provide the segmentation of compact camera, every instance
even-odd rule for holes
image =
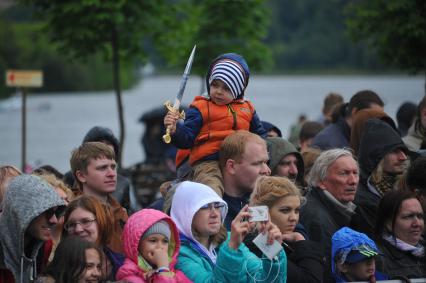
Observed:
[[[269,219],[268,207],[266,206],[255,206],[247,208],[250,214],[249,222],[253,222],[268,221]]]

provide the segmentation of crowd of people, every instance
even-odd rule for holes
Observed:
[[[297,138],[290,140],[283,138],[279,127],[260,119],[252,103],[244,99],[244,92],[249,82],[250,70],[243,57],[232,52],[218,56],[209,66],[206,78],[207,94],[196,97],[182,120],[178,112],[168,112],[164,118],[164,126],[171,134],[172,143],[176,148],[176,179],[162,185],[160,199],[142,209],[138,203],[131,182],[117,172],[118,141],[110,129],[97,126],[91,129],[70,155],[70,171],[63,174],[51,166],[43,166],[26,175],[12,165],[0,166],[0,283],[27,282],[49,283],[94,282],[287,282],[291,283],[377,281],[375,280],[426,278],[424,211],[426,207],[426,157],[423,152],[426,147],[426,95],[418,105],[405,104],[400,107],[397,124],[384,111],[384,103],[378,94],[369,90],[358,91],[346,104],[340,94],[332,93],[325,98],[322,117],[315,121],[303,121],[295,131]],[[258,219],[254,210],[264,218]]]

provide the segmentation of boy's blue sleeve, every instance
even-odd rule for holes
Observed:
[[[255,111],[253,115],[252,119],[250,123],[250,132],[257,134],[263,138],[265,138],[267,137],[267,133],[262,124],[259,117]]]
[[[198,109],[194,107],[190,107],[186,112],[186,117],[183,123],[179,121],[176,126],[176,131],[174,135],[172,135],[172,142],[177,148],[184,149],[188,149],[193,147],[196,138],[199,133],[202,126],[203,121],[202,116]]]

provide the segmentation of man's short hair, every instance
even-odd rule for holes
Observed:
[[[232,159],[238,162],[242,159],[244,153],[247,142],[252,141],[264,145],[266,149],[266,142],[258,135],[244,130],[240,130],[233,133],[224,139],[222,143],[220,148],[219,161],[220,168],[222,169],[225,167],[227,160]]]
[[[328,169],[335,161],[341,157],[347,156],[352,158],[355,160],[353,156],[352,152],[347,149],[337,149],[337,148],[322,152],[316,160],[309,173],[308,178],[308,184],[313,187],[318,186],[318,184],[326,179]]]
[[[357,108],[357,111],[364,109],[370,108],[372,104],[376,104],[382,106],[383,108],[384,104],[384,103],[378,94],[373,91],[369,90],[361,90],[352,96],[348,104],[348,110],[349,114],[351,113],[353,109]]]
[[[301,128],[299,135],[299,141],[302,142],[314,138],[324,127],[324,125],[318,122],[314,121],[306,121]]]
[[[342,96],[340,94],[331,92],[324,98],[323,109],[322,107],[322,112],[324,115],[332,111],[336,105],[338,105],[344,102],[344,100]]]
[[[115,160],[115,154],[113,149],[104,143],[100,142],[85,142],[77,148],[72,151],[70,162],[71,170],[77,185],[81,186],[80,182],[75,174],[79,170],[83,172],[87,173],[87,168],[89,163],[91,159],[96,159],[104,157],[108,159]]]

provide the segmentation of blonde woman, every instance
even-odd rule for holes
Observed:
[[[310,282],[321,282],[323,273],[323,256],[314,243],[306,239],[305,236],[296,229],[299,221],[299,213],[301,205],[304,203],[304,198],[301,196],[300,191],[289,179],[282,177],[263,176],[258,179],[254,190],[250,199],[250,206],[257,206],[264,205],[268,207],[271,221],[280,228],[283,238],[283,246],[285,249],[288,257],[287,272],[287,282],[292,283],[301,282],[305,283]],[[245,243],[254,253],[257,253],[256,247],[251,243],[252,238],[257,235],[251,235],[251,237],[246,238]]]
[[[6,193],[6,189],[10,181],[15,177],[22,174],[22,173],[19,169],[12,165],[5,165],[0,167],[0,215],[2,211],[3,201],[3,197]]]

